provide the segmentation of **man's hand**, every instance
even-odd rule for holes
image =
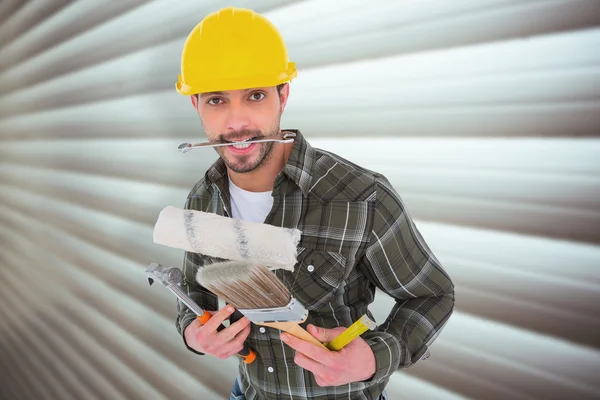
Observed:
[[[244,343],[250,332],[250,321],[244,317],[222,330],[217,332],[218,326],[232,314],[235,308],[229,305],[215,313],[205,325],[202,325],[197,318],[185,328],[184,335],[187,345],[196,351],[214,356],[221,359],[225,359],[237,353],[244,347]]]
[[[338,352],[325,349],[286,333],[281,333],[281,339],[291,347],[296,350],[295,361],[297,365],[312,372],[319,386],[336,386],[349,383],[368,380],[375,374],[376,368],[375,356],[370,346],[360,337],[356,338]],[[321,328],[310,324],[306,330],[321,342],[329,342],[346,329],[341,327],[331,329]]]

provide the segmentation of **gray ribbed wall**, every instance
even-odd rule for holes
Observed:
[[[314,1],[257,0],[227,2],[265,13],[280,29],[299,68],[282,124],[284,128],[300,128],[315,146],[325,148],[387,175],[403,197],[425,237],[457,284],[457,311],[432,349],[432,358],[394,376],[389,385],[390,399],[600,399],[600,312],[600,2],[596,0],[376,0]],[[223,361],[189,354],[175,330],[175,297],[161,286],[148,287],[144,271],[151,261],[179,267],[183,253],[152,244],[152,229],[160,210],[167,205],[182,206],[188,191],[215,157],[213,150],[179,153],[175,149],[180,142],[205,140],[189,100],[175,93],[181,48],[188,32],[207,13],[225,5],[222,1],[2,0],[0,4],[0,398],[2,399],[116,400],[121,399],[226,399],[235,375],[237,359]],[[380,294],[371,308],[381,322],[392,304]]]

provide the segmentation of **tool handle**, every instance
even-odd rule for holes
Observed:
[[[245,344],[244,345],[243,349],[238,352],[238,355],[243,358],[246,364],[250,364],[256,357],[256,353],[248,348]],[[236,309],[233,314],[231,314],[229,318],[230,324],[237,322],[239,319],[243,317],[243,314],[242,314]],[[221,326],[223,326],[222,323]]]
[[[202,325],[206,324],[210,319],[211,318],[211,314],[205,311],[202,315],[198,316],[199,321],[203,324]],[[222,324],[221,325],[222,327]]]
[[[368,330],[373,330],[376,326],[375,322],[372,320],[365,314],[344,331],[335,338],[330,342],[324,344],[328,349],[336,351],[340,350],[357,337]]]
[[[279,329],[299,338],[326,349],[324,345],[302,327],[296,323],[290,322],[273,322],[271,323],[257,323],[258,325],[262,325],[274,328]]]
[[[248,348],[245,343],[244,346],[237,354],[243,359],[245,364],[249,364],[253,362],[256,358],[256,353],[252,350]],[[211,314],[205,311],[203,314],[197,317],[203,325],[211,319]],[[225,325],[221,324],[217,327],[217,331],[221,331],[221,330],[225,329]]]
[[[328,349],[337,351],[341,350],[345,346],[363,333],[369,329],[365,326],[355,327],[357,326],[351,326],[335,338],[330,342],[324,344]]]

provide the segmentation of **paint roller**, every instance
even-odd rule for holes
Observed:
[[[153,232],[153,239],[155,243],[188,251],[226,260],[243,261],[264,265],[271,269],[281,269],[293,271],[297,260],[297,246],[301,237],[301,232],[297,229],[283,228],[265,224],[231,218],[195,210],[187,210],[167,205],[160,213]]]

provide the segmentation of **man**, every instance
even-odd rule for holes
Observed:
[[[248,365],[241,361],[230,399],[385,399],[385,385],[393,373],[427,357],[429,347],[449,318],[454,309],[454,286],[416,228],[399,196],[384,176],[356,165],[332,153],[313,148],[299,130],[280,130],[280,120],[290,93],[289,81],[297,76],[295,64],[289,61],[284,43],[277,29],[265,18],[249,10],[226,8],[207,16],[188,36],[182,53],[182,71],[177,84],[178,92],[189,97],[211,142],[236,142],[235,146],[215,147],[219,157],[189,193],[184,208],[301,230],[297,264],[293,272],[279,270],[273,271],[309,311],[309,319],[303,326],[321,342],[328,342],[368,311],[377,287],[397,301],[387,319],[374,331],[366,332],[338,352],[323,349],[272,328],[257,327],[228,306],[216,311],[210,321],[202,325],[191,311],[180,303],[177,325],[187,347],[193,352],[223,359],[236,354],[245,344],[257,353],[257,359]],[[183,267],[190,296],[207,310],[218,310],[217,298],[194,281],[197,269],[218,259],[187,252]],[[248,139],[282,138],[284,132],[296,133],[293,143],[242,143]],[[217,326],[228,318],[231,322],[225,330],[217,331]]]

